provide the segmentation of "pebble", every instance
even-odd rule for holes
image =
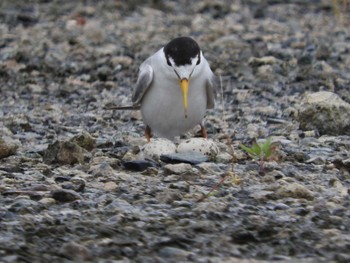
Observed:
[[[114,176],[116,172],[111,166],[111,165],[103,160],[100,160],[99,164],[95,165],[92,165],[89,170],[89,173],[93,175],[95,177],[110,177]]]
[[[70,164],[70,165],[78,163],[83,163],[84,161],[84,149],[77,144],[72,142],[66,141],[57,141],[52,144],[51,143],[45,151],[43,159],[46,164],[50,164],[57,163],[62,165],[66,164]]]
[[[189,164],[185,163],[181,163],[177,164],[168,164],[162,167],[164,168],[165,173],[170,174],[181,174],[191,172],[192,168],[193,167]]]
[[[216,162],[219,163],[225,163],[223,164],[232,163],[233,161],[233,156],[230,154],[226,152],[220,152],[216,157]]]
[[[249,59],[248,63],[251,65],[255,67],[259,67],[263,65],[272,65],[280,62],[279,61],[277,58],[276,58],[272,56],[267,56],[265,57],[258,58],[254,57]]]
[[[143,171],[147,169],[148,168],[153,168],[151,167],[158,168],[159,166],[160,165],[156,162],[152,160],[136,160],[132,161],[128,161],[123,163],[124,167],[128,170],[135,171]]]
[[[10,156],[15,154],[20,145],[20,142],[11,138],[12,137],[6,136],[1,136],[0,139],[0,159]]]
[[[164,258],[179,262],[180,261],[188,260],[188,258],[191,254],[192,253],[179,248],[167,246],[162,248],[159,251],[159,255]]]
[[[86,181],[84,179],[80,178],[72,178],[68,181],[70,182],[65,182],[61,184],[61,187],[64,189],[73,190],[77,192],[82,192],[84,190],[86,185]]]
[[[55,190],[51,192],[51,194],[52,198],[59,202],[71,202],[82,198],[81,197],[79,194],[72,190],[58,189],[60,190]]]
[[[76,136],[74,136],[71,140],[71,142],[75,143],[81,147],[87,150],[88,151],[92,151],[95,147],[96,143],[96,139],[89,134],[90,133],[84,132]]]
[[[226,166],[221,166],[217,163],[209,162],[204,162],[197,164],[195,167],[199,169],[202,173],[213,174],[221,173],[224,170],[222,169],[226,169]]]
[[[184,152],[184,153],[164,154],[163,154],[160,156],[160,160],[167,163],[186,163],[195,165],[200,163],[208,161],[208,157],[205,155],[194,152]]]
[[[55,204],[56,202],[57,201],[53,198],[45,197],[47,198],[43,198],[38,201],[39,203],[45,205],[49,206]]]
[[[14,212],[20,214],[31,214],[39,212],[42,208],[42,207],[39,202],[25,198],[17,198],[13,204],[9,207],[9,211]]]
[[[60,250],[60,254],[61,254],[69,259],[79,262],[82,262],[91,261],[93,257],[91,251],[85,246],[72,241],[72,242],[67,243],[63,244],[63,245]]]
[[[314,194],[308,189],[304,186],[298,183],[292,183],[290,184],[284,185],[279,188],[276,192],[276,196],[279,198],[289,198],[287,197],[296,198],[303,198],[309,200],[313,200],[314,198]]]
[[[118,185],[114,182],[106,182],[104,185],[104,190],[109,191],[113,191],[117,189],[118,187]]]

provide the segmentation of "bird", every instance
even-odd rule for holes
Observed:
[[[218,79],[212,71],[197,42],[192,37],[182,36],[173,39],[151,56],[146,59],[140,66],[136,86],[132,95],[132,100],[133,106],[124,108],[140,109],[143,121],[145,125],[145,136],[148,143],[154,134],[160,137],[172,140],[191,129],[200,124],[202,137],[207,138],[207,134],[204,124],[204,118],[206,114],[206,110],[214,108],[216,95],[218,86]]]

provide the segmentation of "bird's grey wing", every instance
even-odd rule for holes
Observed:
[[[217,77],[213,74],[210,79],[207,80],[206,88],[207,98],[207,108],[210,109],[214,108],[215,104],[216,95],[220,86],[220,82],[218,77]]]
[[[138,105],[140,104],[143,97],[147,91],[151,84],[153,80],[153,70],[151,66],[146,64],[147,65],[141,65],[139,74],[135,89],[132,96],[132,101],[134,105]]]

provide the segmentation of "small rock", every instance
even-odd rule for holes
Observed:
[[[336,179],[332,179],[331,181],[330,179],[329,185],[333,187],[333,189],[335,189],[339,195],[340,196],[345,197],[349,195],[349,194],[348,190],[349,191],[348,187],[344,186],[344,185],[341,181]]]
[[[136,214],[140,212],[140,210],[132,205],[128,202],[126,200],[120,199],[116,198],[118,199],[114,199],[112,202],[105,206],[106,211],[109,211],[110,213],[121,214]]]
[[[112,69],[108,66],[104,65],[100,67],[99,67],[97,71],[97,75],[99,79],[99,80],[103,81],[107,81],[109,76],[113,75],[112,74]]]
[[[51,192],[51,197],[57,201],[62,202],[71,202],[82,198],[81,197],[79,194],[72,190],[58,189],[60,190],[55,190]]]
[[[279,61],[278,59],[272,56],[267,56],[265,57],[258,58],[254,57],[250,58],[248,64],[255,67],[259,67],[263,65],[272,65],[278,63]]]
[[[177,148],[177,152],[180,153],[193,152],[202,154],[208,156],[210,160],[215,160],[216,157],[219,152],[219,149],[217,145],[211,140],[203,138],[193,138],[183,141],[181,141]]]
[[[300,184],[296,183],[290,183],[292,184],[285,185],[281,187],[276,191],[276,195],[280,198],[289,198],[287,197],[296,198],[304,198],[310,200],[311,200],[314,198],[313,193],[304,186]]]
[[[180,153],[166,154],[160,156],[160,160],[167,163],[187,163],[195,165],[200,163],[208,161],[208,157],[202,154],[197,153],[193,152],[188,152],[184,153]]]
[[[133,59],[131,57],[125,56],[115,56],[111,58],[111,62],[115,67],[119,65],[126,66],[128,66],[132,64],[133,63]]]
[[[162,203],[170,204],[174,202],[174,201],[178,201],[183,199],[183,197],[180,190],[174,189],[167,189],[164,191],[159,192],[156,194],[156,198]]]
[[[327,163],[326,162],[326,161],[324,157],[320,156],[314,156],[310,158],[306,160],[305,159],[305,163],[310,163],[319,165]]]
[[[286,210],[290,209],[290,206],[287,205],[283,203],[278,203],[274,205],[273,209],[276,210]]]
[[[333,73],[333,71],[334,71],[332,67],[324,61],[320,61],[316,62],[313,66],[314,70],[321,72],[324,76],[325,75]]]
[[[164,154],[169,154],[174,153],[176,152],[176,148],[175,144],[171,141],[166,139],[156,138],[157,139],[152,139],[150,143],[145,144],[141,149],[141,152],[145,158],[151,158],[149,159],[159,160],[160,156]]]
[[[41,206],[39,202],[31,200],[32,199],[23,198],[19,198],[10,206],[9,211],[18,213],[19,214],[27,214],[27,213],[31,214],[40,211],[42,206]]]
[[[124,162],[124,166],[127,170],[136,171],[143,171],[147,169],[148,168],[153,167],[157,168],[159,167],[158,163],[152,160],[133,160],[135,161],[130,161]]]
[[[224,171],[220,168],[219,164],[211,162],[204,162],[197,165],[196,166],[197,169],[203,174],[217,174],[222,172]],[[225,166],[224,164],[225,168],[223,169],[226,169],[226,164]]]
[[[61,186],[64,190],[65,189],[73,190],[77,192],[82,192],[84,190],[86,183],[86,181],[84,179],[80,178],[72,178],[68,181],[70,182],[65,182],[61,184]]]
[[[106,182],[104,185],[104,190],[108,191],[112,191],[117,189],[118,187],[118,185],[114,182]]]
[[[344,101],[336,94],[331,92],[322,91],[317,93],[308,94],[305,96],[299,109],[299,120],[301,129],[306,130],[312,130],[317,129],[321,135],[350,135],[350,104]]]
[[[102,160],[101,160],[102,162],[96,165],[91,166],[89,170],[89,173],[96,177],[102,177],[104,176],[109,177],[114,176],[115,172],[115,170],[109,165],[110,164],[106,162]]]
[[[164,258],[170,259],[170,258],[176,262],[181,261],[183,262],[185,260],[191,255],[191,252],[185,251],[185,250],[174,247],[166,246],[168,247],[164,247],[159,250],[159,255]]]
[[[257,138],[263,138],[268,136],[268,130],[260,125],[253,123],[249,123],[247,126],[246,130],[246,134],[252,139]]]
[[[4,137],[0,137],[0,159],[10,156],[15,154],[17,150],[20,145],[20,142],[16,140],[14,140],[8,136],[2,136]]]
[[[64,164],[68,164],[83,163],[84,159],[84,154],[85,150],[77,144],[72,142],[66,141],[57,141],[52,144],[49,145],[44,154],[43,158],[45,163],[50,164],[56,163],[64,165]]]
[[[233,156],[230,154],[226,152],[221,152],[223,153],[219,153],[216,158],[216,162],[219,163],[223,163],[225,164],[233,162]]]
[[[270,65],[262,65],[257,68],[257,76],[262,79],[267,80],[273,80],[275,76],[273,67]]]
[[[77,30],[79,27],[77,21],[78,20],[72,19],[68,20],[67,19],[65,26],[66,30],[71,31]]]
[[[40,200],[38,202],[43,205],[52,205],[56,203],[56,200],[53,198],[45,198],[47,197],[43,198]]]
[[[95,148],[96,140],[96,139],[92,137],[89,133],[85,132],[82,133],[72,138],[71,142],[78,144],[81,147],[89,151],[93,150]]]
[[[163,167],[164,171],[169,174],[182,174],[192,170],[192,166],[190,164],[186,163],[181,163],[177,164],[168,164]]]
[[[261,202],[265,202],[270,199],[270,197],[273,193],[272,191],[260,190],[258,189],[254,191],[250,196],[256,200]]]
[[[96,44],[100,44],[105,40],[106,36],[106,32],[105,27],[102,26],[98,21],[94,20],[89,20],[89,22],[85,25],[84,30],[84,32],[88,39],[92,42]]]
[[[77,262],[84,262],[89,261],[92,259],[92,255],[90,250],[88,248],[73,241],[72,242],[65,244],[62,247],[60,253],[61,254],[66,257]]]

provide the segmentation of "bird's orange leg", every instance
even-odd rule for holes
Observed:
[[[200,125],[201,129],[201,134],[203,138],[207,139],[207,132],[204,126],[202,124]]]
[[[145,132],[145,136],[148,144],[150,142],[151,134],[151,130],[149,126],[146,126]]]

